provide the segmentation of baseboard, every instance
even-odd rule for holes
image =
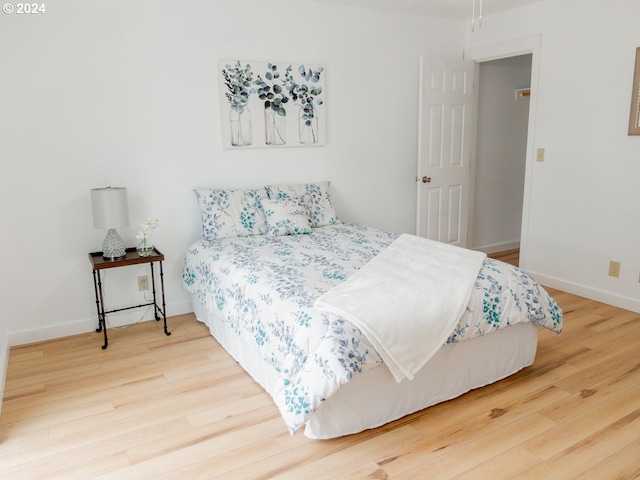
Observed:
[[[473,249],[487,254],[491,254],[513,250],[520,248],[520,241],[516,241],[512,242],[508,242],[504,243],[485,246],[476,247],[472,247]]]
[[[618,295],[596,289],[579,284],[572,283],[553,277],[551,277],[528,270],[528,271],[537,281],[543,285],[576,295],[634,312],[640,313],[640,299]]]
[[[93,317],[74,321],[61,323],[35,329],[12,332],[7,332],[8,342],[8,346],[13,346],[22,345],[44,341],[95,331],[97,324],[97,319]],[[140,315],[145,312],[141,308],[139,312],[135,311],[128,311],[117,314],[108,315],[108,325],[115,327],[135,323],[140,320]],[[191,313],[193,310],[191,302],[188,300],[186,301],[166,305],[167,313],[167,317]],[[149,311],[146,319],[151,319],[152,312]]]

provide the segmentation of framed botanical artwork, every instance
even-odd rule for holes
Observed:
[[[234,60],[220,60],[218,64],[220,101],[220,116],[223,147],[233,149],[318,146],[326,144],[326,126],[324,78],[326,70],[322,66],[299,63],[283,63]]]
[[[640,135],[640,46],[636,49],[634,74],[630,114],[628,135]]]

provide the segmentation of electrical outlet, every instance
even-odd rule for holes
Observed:
[[[140,292],[149,290],[149,283],[148,276],[144,275],[145,276],[139,276],[138,279],[138,289]]]
[[[536,158],[537,162],[544,162],[545,153],[545,149],[543,148],[538,148],[536,154]]]
[[[609,276],[618,278],[620,274],[620,270],[621,266],[620,262],[614,261],[610,261],[608,274]]]

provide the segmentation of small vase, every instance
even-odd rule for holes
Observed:
[[[313,144],[318,143],[318,119],[314,108],[309,108],[308,106],[300,108],[298,121],[299,133],[299,140],[301,144]]]
[[[153,245],[147,240],[149,239],[143,239],[138,245],[136,248],[138,255],[142,257],[148,257],[153,251]]]
[[[270,108],[265,108],[264,112],[265,118],[265,143],[268,145],[282,145],[286,144],[286,116],[278,113]]]
[[[232,108],[229,113],[230,124],[231,144],[233,146],[248,146],[252,145],[252,134],[251,115],[250,110],[246,107],[241,107],[237,108]]]

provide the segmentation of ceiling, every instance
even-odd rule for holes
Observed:
[[[429,16],[437,16],[462,20],[471,19],[474,1],[477,16],[481,2],[483,16],[535,3],[543,0],[312,0],[318,2],[342,4],[351,6],[372,8]]]

